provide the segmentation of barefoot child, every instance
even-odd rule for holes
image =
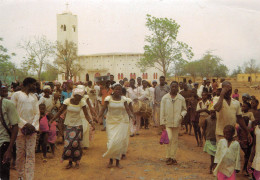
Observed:
[[[247,133],[240,127],[238,127],[237,130],[238,137],[240,145],[244,153],[244,163],[243,170],[247,176],[249,175],[247,169],[247,165],[248,161],[251,151],[251,146],[248,140]],[[242,116],[246,125],[247,125],[250,132],[251,125],[252,123],[255,119],[253,113],[248,111],[252,108],[251,107],[250,103],[246,102],[242,105]]]
[[[210,102],[208,101],[208,97],[207,92],[204,91],[202,94],[202,100],[198,102],[196,112],[197,110],[197,114],[198,112],[200,116],[199,121],[199,127],[202,128],[204,123],[205,123],[206,118],[209,116],[209,112],[208,109]],[[202,147],[202,140],[200,146]],[[205,134],[204,132],[201,134]]]
[[[55,144],[57,137],[56,132],[56,128],[57,124],[56,121],[51,122],[49,121],[53,118],[53,114],[51,113],[50,112],[47,116],[47,118],[49,122],[49,127],[48,138],[48,142],[51,148],[53,158],[55,154]]]
[[[46,106],[45,104],[41,104],[39,105],[40,115],[40,129],[39,127],[40,133],[39,146],[43,147],[42,148],[43,156],[43,162],[47,162],[46,156],[47,152],[47,148],[48,134],[49,130],[48,121],[46,114]]]
[[[234,141],[233,137],[235,133],[235,129],[234,126],[230,125],[226,125],[228,126],[225,126],[223,131],[224,137],[226,139],[222,139],[218,142],[217,146],[217,150],[215,156],[214,163],[218,164],[214,170],[214,175],[216,175],[218,180],[234,180],[236,179],[236,175],[240,170],[240,147],[239,143],[235,140]]]
[[[212,108],[210,108],[210,115],[205,121],[203,128],[203,130],[205,134],[206,140],[203,151],[208,153],[209,154],[211,158],[210,173],[211,175],[212,173],[212,172],[214,164],[214,157],[217,149],[216,142],[216,137],[215,133],[216,125],[216,111]]]
[[[199,124],[199,115],[196,111],[196,109],[198,101],[197,91],[194,87],[194,89],[192,89],[192,96],[189,101],[188,107],[188,111],[190,111],[190,120],[192,124],[194,131],[195,137],[197,142],[197,146],[201,146],[199,145],[202,144],[202,138],[200,129]]]

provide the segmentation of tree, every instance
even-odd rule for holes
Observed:
[[[190,75],[193,79],[194,83],[196,79],[196,77],[197,77],[199,73],[198,73],[200,70],[200,64],[199,60],[195,60],[197,61],[193,61],[186,63],[188,64],[185,64],[184,68],[184,72],[188,75]]]
[[[5,48],[1,43],[0,46],[0,73],[1,79],[4,83],[5,82],[9,81],[8,82],[12,81],[14,77],[12,72],[14,71],[15,67],[14,63],[11,62],[11,58],[15,56],[17,54],[13,53],[9,54],[7,48]],[[3,38],[0,38],[0,42],[4,41],[3,40]]]
[[[185,73],[192,76],[194,81],[196,81],[195,80],[197,76],[206,77],[218,77],[216,78],[222,77],[226,77],[227,73],[228,73],[228,69],[225,65],[221,63],[222,59],[219,57],[215,55],[214,55],[209,51],[207,51],[203,56],[201,59],[189,62],[188,63],[184,65],[184,73]]]
[[[220,78],[221,77],[226,77],[228,73],[229,70],[228,69],[226,66],[227,65],[222,64],[218,64],[218,66],[214,69],[213,76],[214,77]]]
[[[71,79],[73,78],[71,77],[78,75],[78,73],[82,70],[83,70],[82,66],[78,63],[77,48],[76,44],[72,42],[70,42],[66,40],[64,44],[59,42],[57,44],[57,57],[54,63],[58,68],[59,73],[65,73],[65,76],[66,80]]]
[[[236,66],[238,67],[232,71],[231,76],[231,77],[235,77],[239,74],[243,73],[242,68],[240,66]]]
[[[33,71],[37,72],[38,79],[40,80],[41,78],[41,73],[44,65],[48,59],[49,58],[55,53],[54,49],[55,47],[53,43],[48,40],[47,39],[45,36],[40,36],[42,37],[34,37],[34,39],[32,40],[24,41],[18,45],[18,46],[26,51],[27,61],[24,63],[27,64]]]
[[[152,17],[151,15],[147,15],[146,20],[146,27],[151,31],[151,35],[146,36],[145,40],[147,44],[144,47],[144,57],[138,62],[138,66],[144,71],[148,68],[154,67],[161,71],[166,76],[170,66],[173,65],[177,65],[180,61],[188,59],[188,60],[193,57],[192,48],[186,44],[182,42],[177,40],[177,37],[180,26],[173,19]]]
[[[252,81],[252,74],[254,74],[255,76],[255,80],[256,82],[256,74],[259,73],[260,70],[259,65],[256,64],[256,60],[254,59],[250,59],[250,60],[244,63],[244,68],[245,66],[244,73],[250,74],[251,78],[250,79],[250,84]]]

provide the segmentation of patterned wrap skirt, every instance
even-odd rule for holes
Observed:
[[[82,141],[83,131],[83,127],[81,126],[65,126],[64,139],[64,148],[62,156],[63,161],[64,160],[71,160],[75,162],[81,159],[82,153],[82,149],[80,143],[81,139]]]

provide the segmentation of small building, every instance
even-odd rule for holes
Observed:
[[[237,81],[240,82],[260,82],[260,73],[256,73],[258,74],[237,74]]]

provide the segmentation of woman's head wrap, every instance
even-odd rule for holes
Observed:
[[[122,85],[118,83],[116,83],[112,85],[113,89],[117,86],[123,87],[122,86]]]
[[[84,90],[79,88],[75,88],[73,91],[73,96],[78,95],[83,96],[85,92]]]
[[[51,89],[52,88],[48,85],[45,85],[43,88],[43,90],[49,89],[50,91]]]

